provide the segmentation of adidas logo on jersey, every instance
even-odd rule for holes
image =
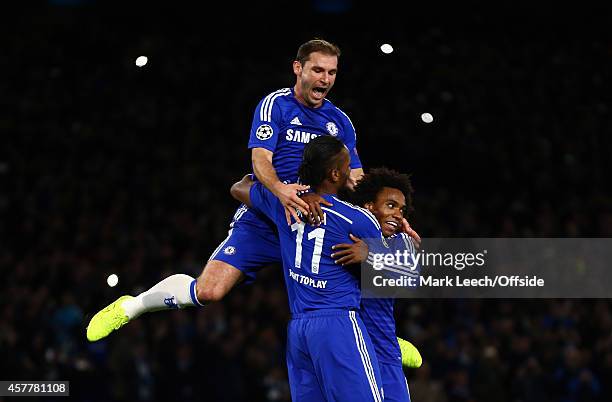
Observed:
[[[302,124],[297,116],[295,117],[291,120],[290,124],[297,125],[302,125]]]

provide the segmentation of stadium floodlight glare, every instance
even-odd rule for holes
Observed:
[[[388,54],[392,53],[394,49],[393,48],[390,44],[384,43],[386,44],[381,45],[380,48],[383,53]]]
[[[139,56],[136,60],[135,62],[136,66],[141,67],[142,67],[147,64],[148,60],[149,59],[145,56]]]
[[[119,280],[117,275],[116,274],[112,274],[108,276],[107,281],[108,286],[113,287],[117,285]]]
[[[384,44],[380,46],[380,50],[385,54],[389,54],[389,53],[393,52],[393,46],[387,43]]]
[[[429,113],[422,113],[421,116],[422,121],[426,123],[430,123],[433,122],[433,116]]]

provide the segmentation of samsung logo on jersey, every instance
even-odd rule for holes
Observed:
[[[301,130],[288,129],[286,133],[286,140],[288,141],[292,141],[305,143],[309,143],[309,141],[319,136],[319,134],[313,134],[308,132],[300,131]]]

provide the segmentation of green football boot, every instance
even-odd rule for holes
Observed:
[[[99,340],[109,335],[112,331],[117,330],[129,322],[129,319],[122,306],[122,302],[133,297],[133,296],[126,295],[121,297],[94,315],[87,328],[87,339],[91,342]]]
[[[398,337],[397,339],[400,347],[402,360],[402,366],[409,368],[419,368],[422,364],[422,358],[420,353],[416,347],[410,342]]]

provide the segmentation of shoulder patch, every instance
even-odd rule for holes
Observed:
[[[273,136],[273,129],[270,125],[266,124],[262,124],[257,128],[256,133],[256,137],[260,140],[267,140]]]

